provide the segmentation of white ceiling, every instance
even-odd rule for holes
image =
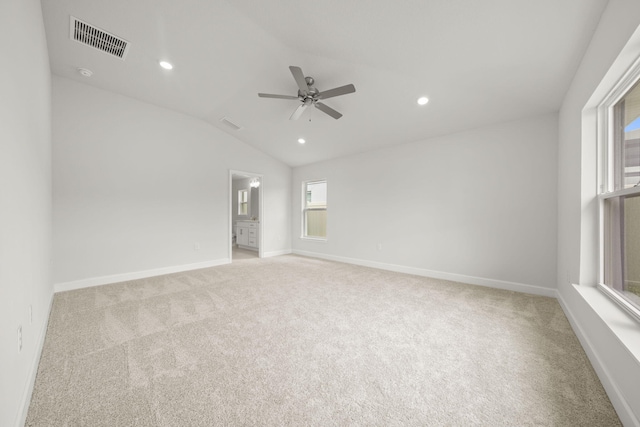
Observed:
[[[309,0],[42,0],[52,71],[56,74],[200,118],[293,167],[389,145],[399,144],[524,117],[557,111],[607,0],[405,0],[401,1],[327,0],[321,2]],[[307,110],[299,121],[288,120],[299,101],[258,98],[257,92],[296,95],[297,87],[288,66],[299,65],[307,76],[313,76],[320,91],[353,82],[357,92],[323,101],[345,115],[337,121],[316,109]],[[124,62],[69,39],[70,14],[131,42],[130,50]],[[236,132],[219,121],[224,115],[243,128]],[[159,59],[171,60],[175,68],[169,72],[158,67]],[[92,78],[81,77],[76,71],[79,66],[94,71]],[[427,95],[431,101],[422,108],[416,104],[417,97]],[[308,140],[304,146],[297,143],[299,136]]]

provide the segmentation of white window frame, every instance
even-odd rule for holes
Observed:
[[[328,213],[328,179],[312,179],[314,180],[303,181],[301,191],[302,200],[301,221],[301,239],[325,242],[327,241],[328,231],[328,224],[324,224],[327,229],[325,237],[311,236],[306,236],[306,211],[314,211],[323,210]],[[306,199],[307,187],[310,184],[319,183],[324,182],[327,187],[327,194],[324,208],[308,208]]]
[[[633,195],[640,195],[640,186],[617,190],[613,187],[615,182],[614,151],[615,138],[614,131],[614,107],[633,87],[640,79],[640,57],[618,83],[614,87],[597,109],[598,175],[598,180],[599,244],[598,281],[597,288],[615,302],[636,320],[640,322],[640,310],[632,304],[621,294],[605,284],[605,233],[608,225],[605,221],[605,203],[610,199]]]

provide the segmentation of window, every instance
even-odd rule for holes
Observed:
[[[248,215],[248,189],[238,190],[238,215],[240,216],[244,216]]]
[[[325,179],[320,181],[311,181],[303,183],[303,237],[321,239],[326,239],[327,203],[327,183]]]
[[[640,84],[637,80],[634,84],[625,86],[628,90],[622,90],[622,96],[605,103],[601,109],[601,114],[604,114],[601,154],[602,173],[600,179],[600,191],[602,255],[600,279],[602,289],[635,316],[640,318]]]

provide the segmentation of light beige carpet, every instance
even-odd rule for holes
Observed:
[[[449,425],[522,426],[619,426],[618,418],[556,300],[552,299],[295,256],[283,256],[56,294],[27,421],[28,426],[215,426],[219,425],[294,426],[431,426]]]
[[[244,249],[237,247],[233,247],[232,250],[232,262],[234,262],[239,260],[254,259],[259,257],[258,252],[252,250]]]

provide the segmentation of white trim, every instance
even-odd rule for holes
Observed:
[[[622,308],[626,312],[637,321],[640,322],[640,312],[635,306],[631,304],[625,296],[621,295],[617,292],[606,285],[600,283],[596,286],[600,291]]]
[[[294,249],[293,254],[341,262],[409,274],[459,282],[469,284],[525,293],[550,297],[556,297],[556,290],[551,288],[546,288],[537,286],[499,280],[456,274],[406,266],[378,262],[324,254],[315,252],[303,251]]]
[[[611,198],[613,198],[638,194],[640,193],[640,187],[630,187],[623,189],[599,194],[599,199],[604,200]]]
[[[54,297],[54,293],[52,292],[49,298],[48,308],[41,324],[41,328],[37,338],[34,358],[32,361],[30,370],[25,385],[15,425],[17,427],[21,427],[25,425],[31,400],[41,356],[44,344]]]
[[[556,291],[556,297],[568,320],[573,330],[586,353],[622,423],[625,426],[631,426],[640,427],[640,422],[627,402],[611,376],[606,366],[599,357],[598,353],[574,315],[562,297],[561,293]]]
[[[141,271],[110,275],[84,279],[68,282],[58,283],[54,285],[54,293],[96,286],[157,276],[174,273],[212,267],[231,263],[229,258],[222,258],[222,259],[182,265],[161,268]]]
[[[263,253],[263,257],[265,258],[278,256],[290,254],[292,253],[292,250],[290,249],[284,249],[286,250],[272,251]]]
[[[327,238],[315,237],[308,237],[303,236],[299,237],[300,240],[311,241],[313,242],[326,243],[328,239]]]
[[[618,80],[609,91],[609,93],[601,100],[600,106],[607,108],[611,107],[618,103],[630,89],[640,78],[640,56],[637,56],[637,50],[635,59]]]

